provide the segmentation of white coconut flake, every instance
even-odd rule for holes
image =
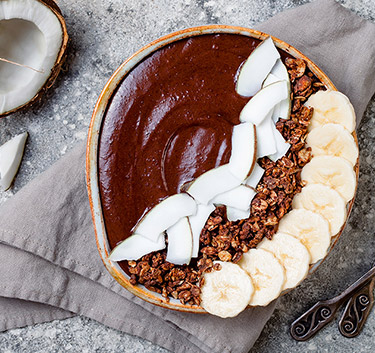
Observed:
[[[273,112],[272,119],[275,125],[277,123],[280,118],[285,119],[289,119],[290,117],[290,111],[291,107],[290,98],[287,98],[276,105]]]
[[[272,119],[273,111],[270,111],[269,113],[260,125],[256,127],[257,141],[257,157],[260,158],[273,154],[277,152],[276,142],[274,137],[273,128],[273,123]]]
[[[177,222],[183,217],[194,215],[197,209],[197,205],[193,198],[185,193],[173,195],[165,199],[154,207],[140,220],[134,232],[143,236],[154,242],[158,239],[159,235]]]
[[[270,84],[283,80],[279,78],[278,77],[271,73],[269,73],[264,81],[262,85],[262,89],[263,88],[270,85]]]
[[[28,134],[29,133],[25,132],[16,136],[1,146],[0,147],[0,189],[6,190],[10,187],[16,175],[23,157],[24,149]]]
[[[237,93],[247,97],[254,96],[261,88],[261,86],[266,77],[269,73],[277,60],[280,56],[275,46],[271,37],[269,37],[257,46],[250,55],[241,68],[237,79],[236,88]]]
[[[282,61],[280,57],[279,59],[277,59],[273,68],[272,67],[271,74],[272,74],[278,78],[278,79],[283,80],[289,81],[289,75],[286,67]]]
[[[243,109],[240,114],[240,122],[250,122],[257,126],[259,126],[269,113],[275,106],[277,104],[283,100],[288,98],[288,89],[286,81],[278,81],[264,87],[254,96],[250,100]]]
[[[278,116],[273,116],[274,119],[275,125],[279,119],[280,118],[284,119],[288,119],[290,118],[291,104],[291,100],[289,96],[288,98],[282,101],[278,104]]]
[[[140,259],[143,256],[155,251],[163,250],[166,246],[165,240],[165,236],[162,232],[158,237],[156,242],[150,240],[138,234],[134,234],[122,242],[114,248],[109,257],[109,259],[113,261],[136,260]]]
[[[279,103],[274,107],[271,120],[272,120],[275,125],[279,119],[280,115],[280,106],[283,101]]]
[[[192,233],[188,218],[184,217],[166,231],[168,236],[168,244],[166,260],[171,263],[179,265],[189,264],[192,256],[192,250],[193,242]]]
[[[282,74],[279,76],[277,76],[271,72],[267,77],[263,84],[263,87],[265,87],[280,80],[281,79],[286,81],[287,83],[289,93],[287,98],[276,104],[273,110],[272,120],[273,120],[275,124],[276,124],[279,119],[279,118],[288,119],[289,119],[290,115],[291,106],[290,91],[290,85],[288,73],[286,71],[286,76]],[[282,64],[286,70],[285,66],[281,62],[281,66]]]
[[[207,220],[212,212],[215,210],[215,206],[211,204],[205,205],[199,204],[197,208],[197,213],[192,216],[188,216],[192,232],[193,238],[193,244],[192,257],[195,258],[198,256],[200,235],[202,230],[205,225]]]
[[[241,210],[228,206],[226,207],[227,215],[227,219],[230,221],[235,221],[248,218],[249,216],[250,218],[250,208],[246,210]]]
[[[264,169],[260,167],[258,163],[256,163],[254,168],[251,174],[245,181],[245,185],[246,185],[255,189],[261,179],[263,175],[265,170]]]
[[[204,173],[195,180],[191,184],[187,191],[197,202],[206,205],[217,195],[230,190],[240,185],[242,181],[231,173],[228,164],[226,164],[219,167],[210,170]]]
[[[242,210],[246,210],[250,208],[250,204],[256,193],[253,189],[244,185],[241,185],[231,190],[216,196],[211,202],[217,205],[223,205],[228,206]]]
[[[256,151],[256,135],[254,125],[251,123],[242,123],[244,124],[239,124],[233,127],[232,138],[232,147],[231,156],[229,162],[229,170],[237,177],[242,180],[243,180],[248,176],[250,171],[254,164],[256,157],[255,153]]]
[[[281,80],[286,80],[287,84],[289,95],[288,93],[288,98],[280,102],[274,110],[274,114],[273,119],[276,124],[279,118],[289,119],[291,110],[291,100],[290,96],[291,90],[290,78],[286,67],[280,58],[278,59],[275,64],[271,71],[272,75]]]
[[[290,144],[286,142],[282,135],[281,134],[273,124],[273,132],[276,144],[277,152],[269,156],[270,160],[276,161],[282,157],[285,156],[290,147]]]

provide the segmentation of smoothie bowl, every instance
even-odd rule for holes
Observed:
[[[215,25],[188,29],[165,36],[142,48],[119,67],[110,79],[100,95],[92,117],[87,146],[87,185],[99,253],[108,271],[121,285],[142,299],[165,308],[198,313],[208,312],[223,317],[233,317],[248,306],[265,305],[297,285],[318,267],[339,238],[352,207],[358,178],[358,149],[355,131],[355,115],[349,100],[336,90],[329,78],[313,63],[293,47],[264,33],[245,28]]]

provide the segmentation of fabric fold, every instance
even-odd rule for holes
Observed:
[[[31,182],[0,207],[0,331],[12,328],[71,316],[75,314],[84,315],[116,329],[145,338],[175,352],[247,352],[255,342],[274,309],[275,302],[265,308],[252,308],[232,319],[222,319],[208,315],[198,315],[171,311],[146,303],[121,287],[106,270],[97,251],[85,182],[85,147],[83,143],[69,153],[49,169]],[[256,27],[293,45],[316,63],[332,80],[337,87],[350,98],[354,105],[358,122],[375,90],[375,25],[360,18],[333,0],[320,0],[280,14]]]
[[[0,265],[2,269],[0,273],[0,292],[3,297],[27,300],[37,303],[45,303],[52,307],[64,309],[69,312],[81,313],[83,315],[98,321],[110,327],[143,337],[175,352],[198,352],[199,350],[187,339],[162,318],[156,318],[140,305],[133,302],[129,305],[128,299],[121,297],[99,284],[75,273],[64,269],[32,254],[4,244],[0,244]],[[14,281],[5,285],[9,271],[17,278],[23,275],[25,268],[29,268],[29,263],[32,263],[32,269],[22,282]],[[148,330],[148,326],[151,322],[154,326],[154,330]],[[9,257],[15,260],[9,262]]]
[[[49,321],[65,319],[76,315],[74,313],[42,303],[38,303],[27,300],[22,300],[11,297],[12,298],[4,297],[0,297],[0,303],[1,313],[5,312],[7,315],[0,315],[0,332],[17,327],[22,327],[39,323],[49,322]]]

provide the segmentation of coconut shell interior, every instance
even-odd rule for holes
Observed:
[[[62,39],[62,43],[59,51],[54,65],[52,69],[49,77],[44,84],[31,100],[24,104],[4,113],[0,114],[0,118],[7,116],[17,111],[22,110],[31,105],[41,100],[47,90],[52,87],[57,77],[60,72],[66,57],[69,38],[66,26],[65,20],[60,9],[56,3],[52,0],[34,0],[38,1],[49,8],[54,14],[58,19],[61,25],[63,38]]]

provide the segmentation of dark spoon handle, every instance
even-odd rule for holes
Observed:
[[[373,291],[375,282],[375,278],[371,278],[373,279],[368,282],[355,293],[348,301],[339,322],[339,327],[340,333],[344,336],[349,338],[356,337],[361,331],[371,310],[374,303],[374,296]]]
[[[333,320],[337,311],[344,302],[353,295],[368,285],[369,281],[375,274],[375,266],[339,295],[331,299],[323,301],[319,301],[306,312],[292,323],[290,332],[293,338],[298,341],[305,341],[312,337],[323,327]],[[365,318],[367,318],[368,313]]]

